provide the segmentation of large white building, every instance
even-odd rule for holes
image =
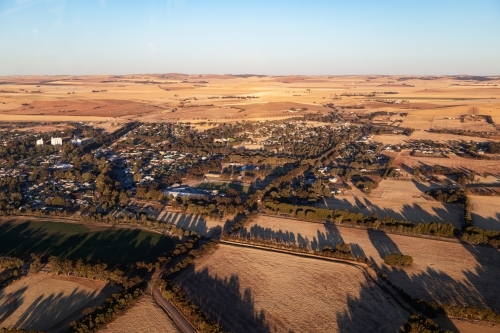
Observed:
[[[62,145],[62,138],[51,138],[51,145]]]

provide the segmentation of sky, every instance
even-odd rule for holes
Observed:
[[[156,73],[300,75],[373,75],[378,74],[401,75],[500,75],[500,0],[371,0],[169,0],[0,0],[0,76],[13,75],[70,75]]]

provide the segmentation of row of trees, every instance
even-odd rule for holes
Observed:
[[[283,203],[265,202],[264,209],[266,213],[274,215],[284,215],[296,218],[302,220],[306,220],[324,222],[330,222],[346,224],[355,224],[370,228],[381,229],[410,233],[424,233],[439,236],[443,236],[452,237],[457,235],[458,230],[450,223],[446,223],[432,222],[415,224],[406,220],[399,220],[392,218],[387,215],[381,218],[376,213],[366,216],[361,213],[353,213],[346,210],[331,209],[305,206],[292,205]]]

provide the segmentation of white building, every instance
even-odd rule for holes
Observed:
[[[81,139],[74,137],[71,141],[72,144],[78,146],[80,146],[82,143]]]
[[[62,145],[62,138],[51,138],[51,145]]]
[[[40,139],[36,141],[36,145],[43,145],[44,143],[43,137],[42,139]]]

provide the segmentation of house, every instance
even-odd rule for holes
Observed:
[[[43,147],[44,142],[43,138],[41,139],[40,139],[36,141],[36,145],[42,145]]]
[[[62,138],[51,138],[51,145],[62,145]]]
[[[329,177],[329,182],[333,183],[337,183],[338,179],[334,177],[330,178]]]
[[[81,139],[74,137],[71,141],[72,144],[76,146],[80,146],[82,143]]]

